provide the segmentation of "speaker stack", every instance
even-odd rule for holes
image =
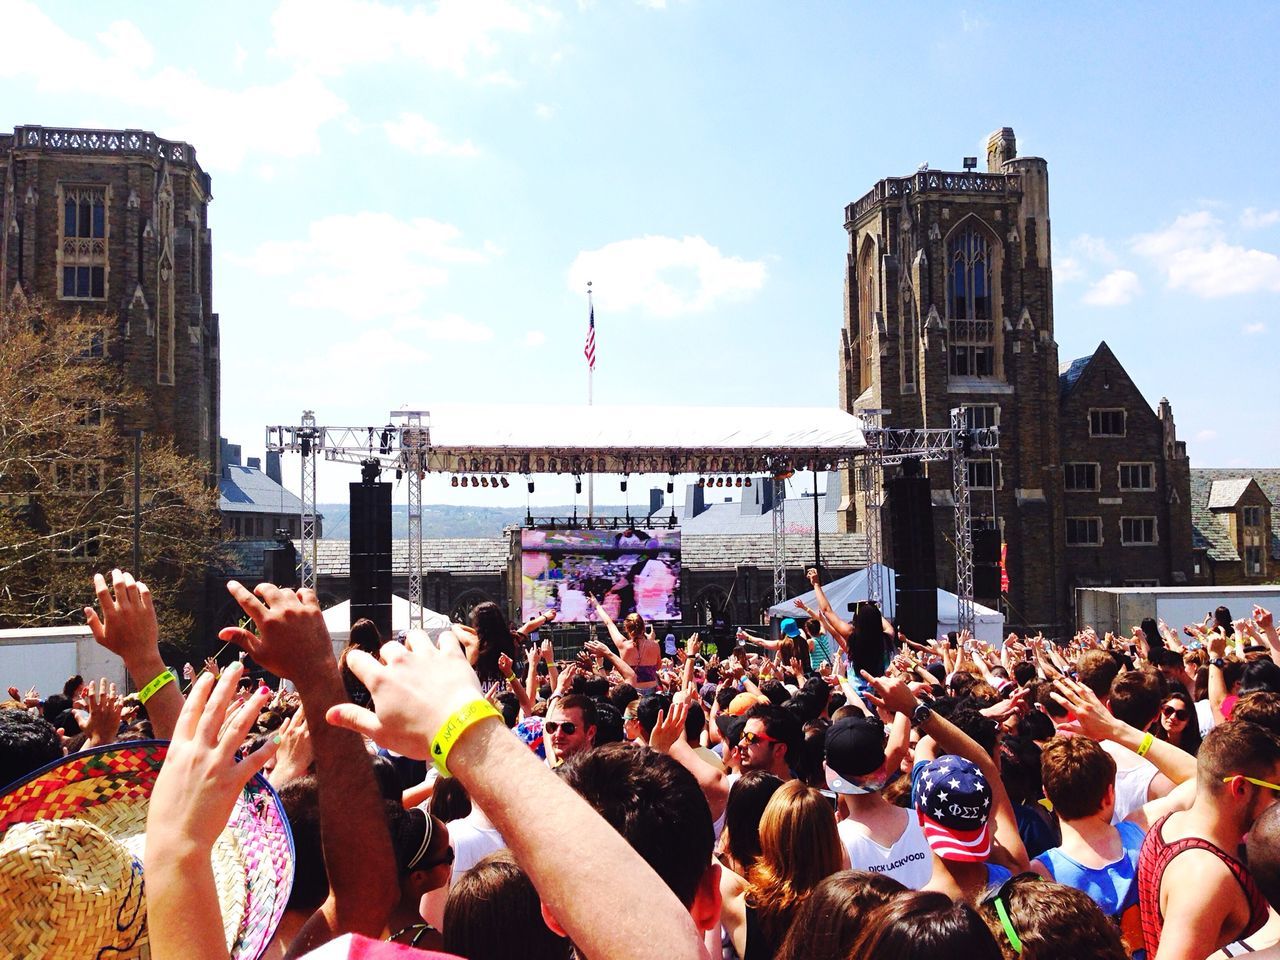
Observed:
[[[276,547],[264,550],[264,582],[283,587],[298,588],[298,574],[297,551],[291,541],[285,541]]]
[[[919,464],[909,461],[903,464],[903,475],[887,481],[887,488],[895,574],[895,620],[901,631],[909,638],[917,642],[927,643],[936,637],[938,617],[937,598],[937,579],[930,484],[926,477],[919,475]]]
[[[993,606],[999,601],[1001,580],[1000,568],[1001,538],[999,529],[974,529],[972,533],[972,550],[974,577],[974,598],[989,601],[989,605]]]
[[[382,482],[350,483],[350,548],[351,622],[366,618],[376,625],[384,640],[392,639],[392,550],[391,527],[391,484]]]

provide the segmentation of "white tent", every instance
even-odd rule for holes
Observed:
[[[868,600],[867,571],[863,570],[823,585],[824,592],[834,611],[845,620],[852,619],[847,604]],[[975,637],[998,647],[1004,640],[1004,616],[1000,613],[975,603]],[[958,597],[953,593],[938,588],[938,635],[958,629]],[[883,602],[881,606],[885,616],[892,620],[895,614],[894,599],[895,571],[882,565]],[[771,607],[768,614],[775,618],[795,617],[798,611],[794,603],[795,599],[801,599],[812,608],[816,605],[815,591],[810,591]]]
[[[325,610],[324,615],[325,622],[335,646],[335,651],[340,651],[347,641],[350,633],[351,601],[345,601]],[[392,601],[392,628],[394,636],[410,628],[410,604],[407,599],[393,594]],[[447,616],[424,607],[422,611],[423,617],[423,627],[433,638],[451,624]]]

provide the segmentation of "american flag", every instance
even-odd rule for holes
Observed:
[[[594,308],[592,304],[589,314],[589,326],[584,348],[584,353],[590,370],[594,370],[596,355],[595,326],[594,321]]]
[[[992,793],[985,777],[977,766],[970,761],[956,756],[943,756],[927,763],[921,762],[913,773],[913,800],[923,832],[931,849],[942,859],[969,862],[981,862],[988,858],[991,849],[990,822]]]

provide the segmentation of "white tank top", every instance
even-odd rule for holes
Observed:
[[[913,811],[908,811],[907,825],[900,837],[888,848],[882,846],[858,830],[852,821],[844,820],[837,824],[838,833],[849,855],[851,868],[886,874],[910,889],[919,890],[929,882],[933,868],[931,851],[917,817]]]
[[[1139,809],[1148,802],[1149,788],[1158,771],[1154,764],[1144,758],[1136,766],[1126,770],[1117,770],[1115,782],[1115,807],[1111,823],[1116,824],[1128,818],[1131,813]]]

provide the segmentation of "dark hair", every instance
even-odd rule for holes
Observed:
[[[1110,695],[1112,685],[1120,670],[1120,662],[1107,651],[1092,649],[1081,654],[1076,664],[1077,679],[1102,700]]]
[[[669,711],[671,707],[671,699],[664,694],[651,694],[641,698],[636,708],[636,717],[644,733],[646,740],[652,732],[658,721],[659,714]]]
[[[625,741],[624,724],[622,713],[613,705],[607,702],[595,702],[594,707],[596,733],[593,745],[597,746],[605,744]]]
[[[71,701],[66,697],[60,694],[52,694],[41,704],[41,709],[44,719],[56,725],[56,718],[65,711],[71,709]]]
[[[444,951],[471,960],[503,960],[515,956],[535,960],[567,960],[571,954],[571,943],[551,931],[543,921],[541,897],[509,851],[503,850],[483,858],[459,878],[450,890],[444,913]]]
[[[1110,692],[1110,710],[1115,717],[1141,730],[1145,730],[1158,715],[1164,687],[1161,677],[1155,670],[1145,669],[1126,671],[1113,681]]]
[[[557,705],[562,712],[572,709],[578,709],[581,714],[584,728],[597,727],[597,710],[595,701],[583,695],[577,694],[570,694],[559,699],[553,706]]]
[[[1280,739],[1268,729],[1246,721],[1233,720],[1213,727],[1205,737],[1197,758],[1197,785],[1199,789],[1218,796],[1227,789],[1224,779],[1235,775],[1244,775],[1266,780],[1273,775],[1274,767],[1280,759]]]
[[[1260,691],[1240,696],[1232,710],[1232,721],[1251,722],[1263,727],[1280,736],[1280,693]]]
[[[1051,718],[1045,713],[1038,710],[1031,710],[1027,715],[1019,720],[1017,729],[1018,735],[1037,741],[1048,739],[1055,735],[1055,728]]]
[[[789,931],[775,955],[775,960],[845,960],[851,946],[861,930],[869,912],[884,904],[894,895],[907,890],[901,883],[885,874],[859,870],[844,870],[827,877],[818,884],[797,910]]]
[[[873,601],[865,601],[859,604],[853,620],[853,631],[849,641],[849,656],[853,667],[860,671],[864,670],[877,677],[884,671],[886,658],[886,644],[882,614],[878,606]]]
[[[764,771],[751,771],[741,776],[730,788],[726,805],[724,832],[727,836],[728,853],[735,862],[735,870],[744,876],[760,855],[759,822],[765,808],[773,794],[782,786],[783,781],[775,775]]]
[[[306,775],[287,781],[277,792],[291,829],[295,854],[295,876],[287,905],[289,909],[306,912],[315,911],[326,899],[330,889],[321,841],[318,782],[314,775]]]
[[[62,758],[63,753],[61,742],[54,726],[46,720],[32,716],[24,710],[7,709],[0,711],[0,787],[10,784],[50,763]]]
[[[610,690],[607,699],[621,712],[625,712],[626,707],[641,697],[639,693],[631,683],[623,683]]]
[[[68,678],[62,689],[62,695],[69,700],[73,699],[84,685],[84,679],[79,673]]]
[[[476,605],[470,612],[470,624],[477,634],[479,640],[475,668],[481,682],[490,682],[502,679],[498,666],[498,658],[503,653],[515,661],[517,654],[517,646],[514,636],[506,619],[498,605],[490,601],[485,601]]]
[[[1154,651],[1157,649],[1164,649],[1164,639],[1160,632],[1156,619],[1149,617],[1140,620],[1140,627],[1144,634],[1150,649]]]
[[[519,701],[515,694],[510,691],[504,691],[496,696],[498,706],[503,716],[504,724],[509,728],[514,728],[519,719],[520,707]]]
[[[366,687],[347,666],[347,657],[352,650],[360,650],[377,658],[383,639],[376,625],[366,617],[355,621],[351,626],[347,642],[340,654],[339,665],[341,676],[348,699],[356,705],[371,709],[372,699]]]
[[[1000,743],[1000,775],[1012,802],[1019,804],[1036,804],[1043,796],[1041,773],[1041,749],[1033,739],[1023,736],[1006,736]]]
[[[400,769],[390,757],[378,754],[371,757],[372,771],[380,793],[386,799],[399,802],[405,788],[410,785],[405,783]]]
[[[908,891],[896,895],[867,916],[860,935],[847,956],[861,960],[1003,960],[1001,951],[986,925],[971,905],[964,902],[953,903],[946,895],[938,892]]]
[[[1086,737],[1054,736],[1041,753],[1041,775],[1044,791],[1059,816],[1066,820],[1076,820],[1095,814],[1100,810],[1108,788],[1115,783],[1116,762],[1098,743]]]
[[[791,694],[781,680],[771,679],[763,682],[759,685],[759,690],[769,701],[773,706],[780,706],[790,700]]]
[[[1234,635],[1235,631],[1232,617],[1229,608],[1224,605],[1220,605],[1213,611],[1213,616],[1216,627],[1229,637]]]
[[[981,714],[982,707],[978,701],[971,697],[966,697],[956,704],[945,717],[951,723],[975,741],[989,756],[994,756],[999,729],[995,721]]]
[[[439,820],[446,823],[465,818],[472,812],[472,804],[467,789],[454,777],[440,777],[436,780],[430,803],[430,812]]]
[[[1256,659],[1246,663],[1241,676],[1239,691],[1239,695],[1260,691],[1265,692],[1280,693],[1280,666],[1268,659]]]
[[[1188,717],[1179,741],[1170,741],[1193,756],[1198,753],[1201,741],[1198,719],[1193,700],[1182,686],[1174,686],[1161,701],[1161,711],[1173,701],[1180,701],[1184,704]],[[1169,735],[1165,730],[1162,723],[1158,722],[1152,725],[1152,732],[1157,738],[1169,741]]]
[[[728,686],[720,688],[716,692],[715,699],[716,703],[721,711],[726,711],[734,698],[738,695],[739,691],[734,686]]]
[[[1007,959],[1022,956],[1043,960],[1074,960],[1083,956],[1095,960],[1127,960],[1129,955],[1121,938],[1119,928],[1085,892],[1046,880],[1033,873],[1026,873],[1009,880],[996,891],[989,892],[980,903],[979,910]],[[996,898],[1002,899],[1011,925],[1022,944],[1022,951],[1014,951],[995,906]]]
[[[1035,679],[1037,674],[1035,665],[1029,661],[1023,660],[1014,664],[1013,669],[1013,678],[1018,686],[1025,687],[1029,685]]]
[[[701,705],[695,702],[691,702],[688,707],[684,727],[685,738],[690,745],[697,747],[700,743],[702,734],[706,726],[706,716]]]
[[[574,756],[559,768],[560,775],[630,844],[687,907],[692,905],[703,877],[710,865],[714,842],[713,824],[707,803],[694,776],[668,756],[626,744],[611,744]]]
[[[798,763],[803,742],[803,727],[795,716],[783,708],[770,704],[755,704],[746,712],[747,719],[760,719],[763,723],[766,735],[784,745],[786,749],[785,758],[789,766]]]
[[[595,700],[602,700],[606,699],[609,693],[609,681],[605,677],[593,676],[586,679],[582,686],[581,692],[585,695]]]

